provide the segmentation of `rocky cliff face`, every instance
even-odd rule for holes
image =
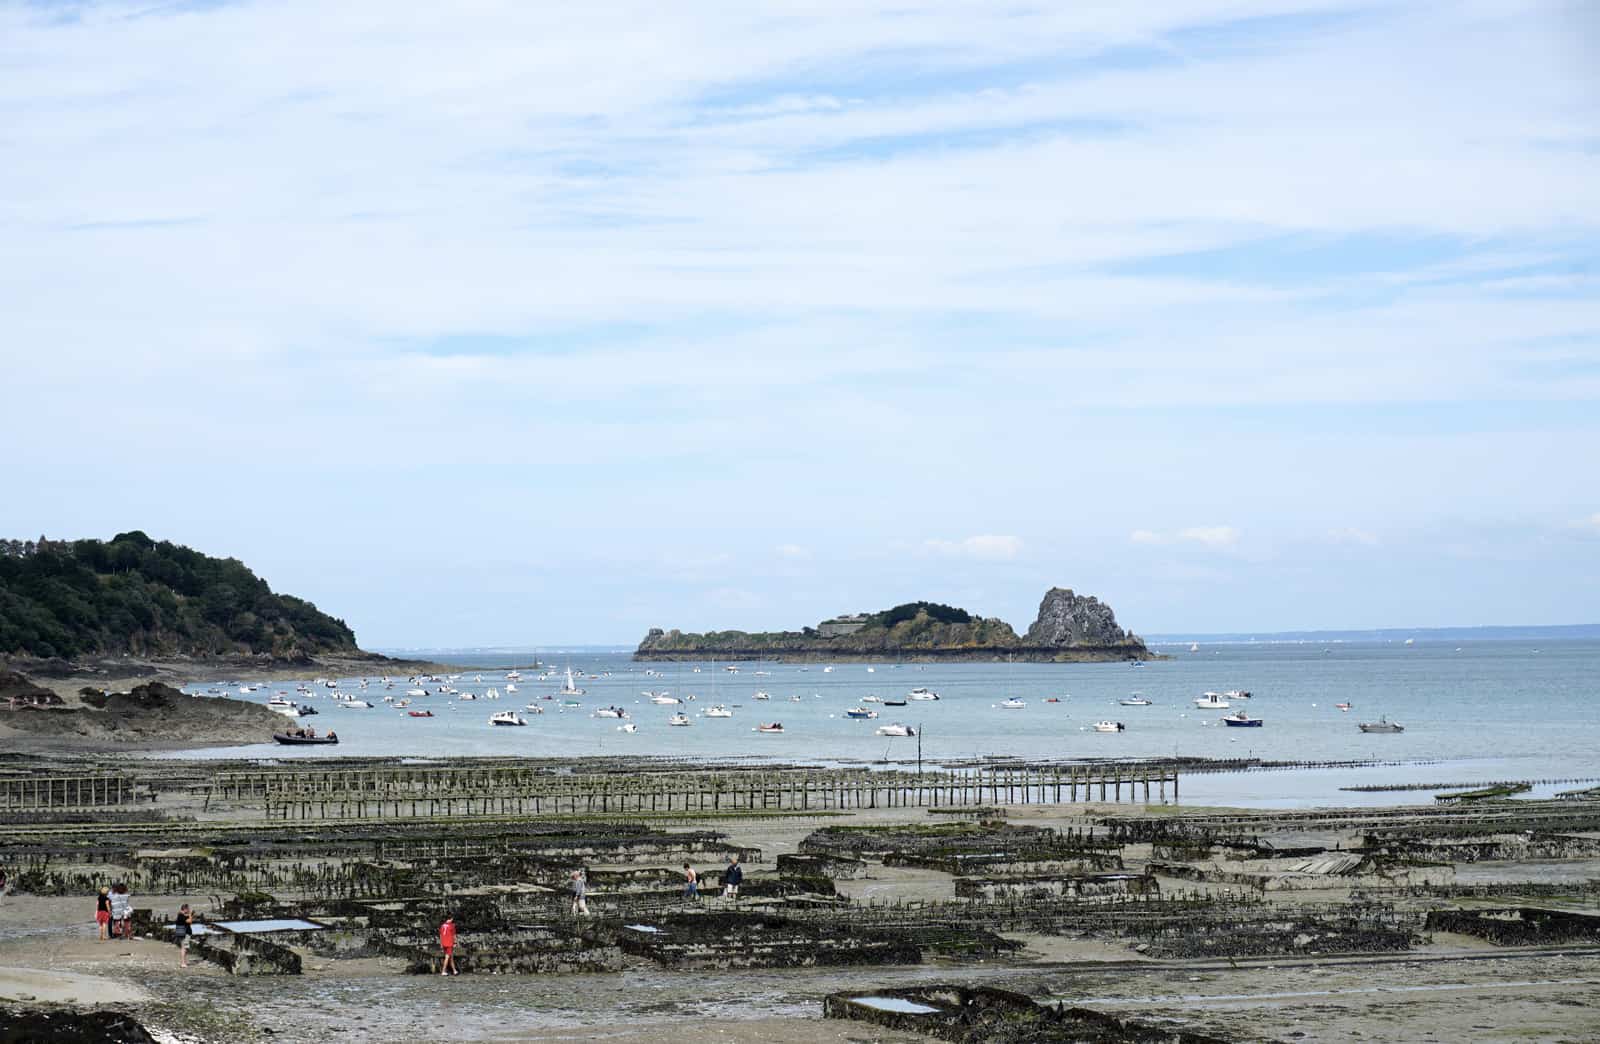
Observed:
[[[1144,645],[1139,639],[1118,626],[1112,608],[1092,596],[1078,596],[1070,589],[1052,588],[1044,595],[1036,620],[1023,637],[1024,644],[1039,647],[1098,646]]]

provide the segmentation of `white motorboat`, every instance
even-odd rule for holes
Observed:
[[[998,706],[1002,709],[1024,709],[1026,706],[1026,702],[1020,698],[1012,697],[1001,702]]]
[[[1094,731],[1105,733],[1113,733],[1125,731],[1124,723],[1105,720],[1097,723],[1092,727]]]
[[[516,712],[508,710],[494,714],[488,720],[491,725],[498,726],[524,726],[528,723]]]
[[[650,702],[659,705],[678,705],[681,701],[677,698],[669,695],[663,692],[650,697]]]
[[[861,698],[861,703],[881,703],[882,701],[878,696],[869,694]]]
[[[1123,706],[1152,706],[1154,702],[1138,694],[1135,694],[1127,698],[1120,700],[1119,704]]]
[[[538,714],[544,713],[544,708],[539,702],[531,702],[524,708],[533,713]]]
[[[352,709],[370,709],[373,705],[368,701],[357,699],[347,699],[338,701],[340,706]]]
[[[412,697],[423,697],[427,695],[426,689],[414,688],[406,691],[405,695]]]
[[[919,687],[912,690],[908,693],[908,699],[916,701],[936,701],[941,698],[939,694],[925,687]]]
[[[577,686],[573,674],[572,669],[567,667],[565,677],[565,686],[555,695],[564,696],[580,696],[585,694],[585,690]]]
[[[515,693],[519,691],[518,686],[514,683],[508,683],[505,688],[506,693]]]
[[[1194,699],[1195,706],[1201,709],[1228,709],[1231,703],[1218,692],[1206,692],[1201,696]]]
[[[1222,694],[1224,698],[1233,699],[1247,700],[1252,697],[1252,693],[1247,690],[1228,690]]]
[[[275,708],[293,707],[295,703],[282,696],[274,696],[268,700],[266,706]]]
[[[325,687],[332,689],[337,687],[338,682],[333,680],[329,680],[324,682]]]
[[[875,673],[875,668],[870,666],[866,667],[866,673]]]
[[[505,680],[513,682],[522,680],[522,675],[517,670],[513,670],[505,674]]]
[[[702,715],[708,718],[733,718],[733,712],[723,705],[719,704],[706,710]]]
[[[477,699],[477,696],[471,693],[460,693],[457,698],[462,701],[472,701]]]
[[[638,725],[630,721],[617,727],[617,731],[631,734],[638,732]]]
[[[682,727],[686,727],[691,724],[691,720],[685,713],[679,712],[673,715],[669,718],[667,723],[669,726]]]
[[[835,670],[833,666],[825,666],[823,669],[823,673],[831,673]]]
[[[1363,733],[1388,734],[1396,734],[1404,732],[1404,726],[1397,722],[1389,722],[1386,717],[1380,717],[1378,722],[1359,723],[1358,728]]]
[[[770,700],[770,694],[764,691],[757,691],[752,698],[759,701],[766,701]]]
[[[595,711],[593,716],[599,718],[606,718],[625,719],[629,718],[628,712],[620,707],[610,706],[611,707],[600,708]]]
[[[782,734],[784,731],[784,727],[781,722],[759,724],[755,729],[758,733],[767,734]]]
[[[913,727],[900,723],[893,723],[880,726],[874,731],[876,735],[888,737],[913,737],[917,734]]]

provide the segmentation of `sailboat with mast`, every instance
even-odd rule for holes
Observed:
[[[570,697],[581,696],[585,694],[585,690],[577,686],[575,680],[573,671],[570,665],[566,668],[565,675],[565,682],[564,686],[556,695]]]

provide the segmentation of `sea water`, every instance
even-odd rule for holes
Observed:
[[[307,759],[368,755],[431,757],[458,755],[593,756],[641,755],[833,764],[915,762],[919,739],[874,736],[877,726],[900,721],[918,729],[924,764],[990,757],[1111,759],[1168,756],[1322,762],[1373,759],[1388,763],[1373,768],[1184,775],[1183,802],[1275,806],[1432,800],[1427,792],[1350,793],[1340,788],[1373,783],[1600,777],[1600,641],[1466,641],[1459,643],[1242,643],[1160,648],[1170,659],[1142,663],[1029,664],[838,663],[787,664],[743,662],[733,674],[720,664],[634,663],[625,652],[546,659],[555,668],[544,682],[525,666],[518,693],[505,694],[507,654],[449,656],[463,668],[453,686],[481,697],[471,702],[431,693],[402,710],[380,701],[415,687],[398,677],[392,689],[341,678],[338,691],[373,701],[374,709],[342,709],[320,685],[311,695],[296,693],[293,680],[268,683],[246,698],[216,679],[188,687],[264,702],[279,691],[320,711],[299,724],[338,731],[337,747],[290,748],[267,744],[180,753],[184,757]],[[1196,695],[1235,688],[1254,693],[1225,712],[1195,708]],[[890,708],[861,698],[902,699],[917,686],[936,690],[942,699]],[[1384,715],[1405,725],[1402,735],[1362,734],[1356,724]],[[567,708],[558,694],[569,662],[587,693]],[[627,709],[639,731],[622,734],[617,719],[592,717],[594,710],[614,705]],[[1225,728],[1219,719],[1239,708],[1264,721],[1262,728]],[[526,728],[490,726],[490,714],[514,709],[529,722]],[[651,704],[646,689],[694,699],[675,706]],[[1137,691],[1155,704],[1124,708],[1117,701]],[[704,718],[702,712],[720,703],[733,709],[733,718]],[[876,720],[846,718],[845,711],[858,706],[878,711]],[[1125,723],[1121,733],[1093,732],[1101,719]],[[782,735],[757,734],[757,723],[782,721]],[[689,728],[666,725],[678,710],[692,717]],[[998,706],[1008,696],[1026,701],[1019,711]],[[1564,783],[1538,787],[1536,795],[1578,786]],[[430,708],[436,717],[416,720],[405,712]],[[481,698],[490,687],[502,691],[498,701]],[[541,715],[524,709],[531,700],[545,709]]]

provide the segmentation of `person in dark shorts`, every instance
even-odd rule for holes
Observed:
[[[188,967],[187,959],[193,934],[193,914],[188,903],[182,904],[175,919],[174,928],[175,939],[180,951],[180,967],[184,968]]]

